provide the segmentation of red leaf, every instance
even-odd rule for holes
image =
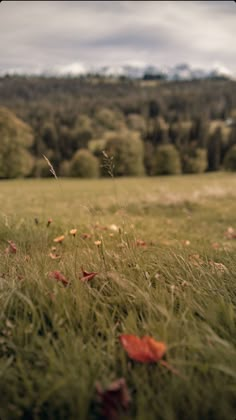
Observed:
[[[66,278],[61,272],[56,270],[57,271],[53,271],[49,273],[49,275],[50,277],[55,279],[59,282],[61,282],[64,286],[68,286],[69,282]]]
[[[81,279],[79,280],[84,281],[88,281],[93,279],[98,273],[99,272],[90,272],[84,271],[83,267],[81,267],[82,273],[83,275]]]
[[[131,399],[126,382],[124,378],[120,378],[111,383],[104,391],[100,384],[96,384],[96,388],[98,396],[101,402],[102,410],[102,415],[108,420],[117,420],[120,418],[121,410],[126,411],[131,401]]]
[[[134,335],[123,334],[119,338],[122,345],[128,354],[131,359],[144,363],[158,362],[162,358],[165,353],[167,348],[165,343],[156,341],[152,337],[146,336],[140,338]]]

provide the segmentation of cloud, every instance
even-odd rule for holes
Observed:
[[[236,59],[235,26],[236,4],[232,1],[168,1],[164,2],[158,1],[80,1],[76,2],[68,1],[13,1],[0,3],[0,21],[1,35],[0,39],[1,69],[17,68],[21,67],[30,71],[35,68],[51,68],[57,66],[69,66],[74,63],[81,63],[80,66],[103,65],[119,65],[131,60],[144,62],[157,65],[172,65],[185,61],[193,65],[208,67],[217,62],[236,71]]]

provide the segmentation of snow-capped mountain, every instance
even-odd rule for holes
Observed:
[[[53,76],[59,77],[64,76],[74,77],[77,76],[91,74],[107,77],[126,77],[131,79],[154,78],[161,78],[167,80],[186,80],[203,79],[221,77],[234,78],[232,72],[223,66],[216,65],[209,69],[195,68],[185,63],[171,67],[169,66],[158,67],[154,65],[148,65],[141,63],[107,66],[96,66],[90,67],[78,62],[74,62],[63,66],[56,66],[50,69],[34,69],[30,71],[22,69],[11,69],[8,71],[4,71],[0,69],[0,75],[9,74],[20,74],[43,75],[48,77]]]
[[[89,68],[78,63],[74,63],[67,66],[55,68],[52,73],[60,75],[68,75],[72,76],[76,75],[95,74],[106,77],[120,77],[122,76],[133,79],[139,79],[151,77],[159,77],[168,80],[185,80],[202,79],[220,77],[224,77],[233,78],[232,73],[224,67],[220,66],[214,66],[210,69],[194,68],[185,63],[170,67],[158,67],[153,65],[137,64],[128,64],[116,66],[106,66]]]
[[[219,77],[227,77],[231,78],[232,76],[231,72],[228,69],[220,67],[214,67],[210,70],[206,70],[199,68],[193,68],[186,64],[180,64],[173,67],[167,67],[163,68],[150,65],[141,67],[137,67],[130,65],[120,66],[119,68],[109,67],[104,67],[100,72],[98,68],[97,73],[102,75],[117,76],[125,76],[134,79],[146,77],[157,77],[164,78],[168,80],[186,80],[201,79]]]

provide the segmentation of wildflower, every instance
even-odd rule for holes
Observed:
[[[227,239],[236,239],[236,230],[232,227],[230,225],[230,228],[229,226],[224,234]]]
[[[65,237],[63,236],[65,235],[60,235],[62,236],[56,237],[53,241],[56,243],[62,243]]]
[[[119,229],[117,225],[113,224],[112,223],[109,227],[109,229],[113,231],[114,232],[119,232]]]

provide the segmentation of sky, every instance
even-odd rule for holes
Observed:
[[[155,65],[161,68],[182,63],[187,63],[194,67],[209,69],[213,67],[221,66],[236,75],[236,2],[223,0],[225,1],[4,1],[0,3],[0,72],[19,70],[19,71],[34,72],[49,69],[82,71],[87,67],[112,66],[118,66],[126,64],[142,65],[147,64]]]

